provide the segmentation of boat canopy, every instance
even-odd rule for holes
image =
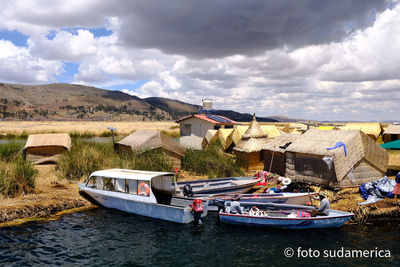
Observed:
[[[137,170],[121,169],[111,169],[107,170],[102,170],[93,172],[89,177],[96,176],[124,179],[131,180],[151,181],[154,177],[158,177],[163,176],[169,177],[174,176],[174,173],[168,172],[163,172],[141,171]]]

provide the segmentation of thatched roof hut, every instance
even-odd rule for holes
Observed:
[[[387,129],[384,131],[383,135],[383,139],[384,143],[391,142],[391,141],[400,140],[400,125],[396,125],[390,124]]]
[[[226,129],[220,128],[222,129],[219,129],[217,134],[218,136],[218,138],[224,150],[226,150],[231,146],[232,142],[232,140],[228,138],[233,131],[233,129]]]
[[[237,145],[241,139],[243,134],[244,134],[249,127],[250,126],[244,125],[236,125],[235,127],[234,125],[233,131],[231,133],[228,137],[229,140],[235,145]]]
[[[286,151],[286,176],[297,181],[310,183],[316,185],[337,187],[356,186],[382,177],[387,170],[388,160],[388,153],[374,141],[361,131],[353,130],[344,131],[340,130],[331,131],[312,129],[300,136],[294,143],[290,145]],[[341,146],[341,143],[345,145],[345,149]],[[337,148],[328,150],[328,149],[337,146]]]
[[[290,123],[288,124],[282,128],[282,131],[285,133],[292,134],[296,134],[300,135],[306,131],[307,129],[307,125],[301,124]]]
[[[24,157],[28,160],[32,161],[36,164],[53,163],[57,163],[58,158],[60,154],[71,149],[71,139],[69,135],[65,133],[56,133],[54,134],[39,134],[29,135],[27,142],[23,150]]]
[[[271,140],[262,148],[261,155],[264,162],[264,170],[273,172],[285,177],[286,167],[286,155],[285,153],[289,146],[302,135],[294,134],[283,134]]]
[[[276,137],[281,135],[280,131],[278,129],[275,125],[260,125],[260,126],[264,133],[266,133],[268,138],[271,139],[277,138]]]
[[[361,131],[376,141],[382,132],[383,130],[381,124],[377,122],[372,122],[374,123],[347,123],[345,126],[339,127],[339,129],[344,130],[359,130]]]
[[[139,154],[149,150],[161,149],[164,154],[171,162],[175,168],[180,168],[181,164],[181,159],[185,154],[186,150],[184,146],[181,145],[170,137],[164,134],[159,131],[147,130],[138,130],[133,133],[115,144],[115,149],[118,151],[133,151]]]
[[[242,136],[247,130],[250,126],[244,125],[236,125],[233,130],[230,134],[227,139],[230,143],[235,145],[241,140]],[[280,135],[281,135],[281,133],[275,125],[261,125],[259,124],[262,131],[266,134],[269,139],[273,139]]]
[[[218,135],[217,134],[218,130],[209,129],[206,134],[206,135],[203,139],[201,147],[204,149],[209,145],[213,143],[218,139]]]
[[[262,130],[256,119],[254,114],[253,120],[250,125],[250,126],[242,136],[241,140],[239,141],[233,149],[234,152],[237,156],[237,162],[243,167],[248,170],[263,170],[264,164],[260,157],[260,152],[263,147],[267,144],[269,140],[266,134]]]

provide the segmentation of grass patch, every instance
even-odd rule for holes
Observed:
[[[60,178],[65,178],[69,180],[79,180],[83,178],[87,178],[92,172],[103,169],[116,168],[120,168],[155,171],[173,171],[172,165],[160,150],[149,151],[141,154],[131,153],[122,153],[118,154],[114,152],[112,143],[110,142],[99,143],[93,142],[83,142],[79,140],[73,140],[71,151],[65,153],[60,157],[56,168],[57,174]]]
[[[179,131],[170,131],[162,130],[161,132],[166,135],[172,138],[179,138],[180,136],[180,135]]]
[[[19,142],[11,142],[9,143],[1,144],[0,147],[0,161],[2,161],[9,162],[14,160],[18,157],[24,146],[24,144]]]
[[[29,192],[34,188],[36,172],[32,163],[25,161],[20,155],[12,162],[4,162],[0,163],[0,194],[9,197],[14,197],[20,194],[25,194]]]
[[[236,160],[224,154],[221,144],[218,141],[213,144],[209,146],[204,150],[197,150],[187,149],[185,155],[182,160],[182,169],[198,175],[206,175],[210,178],[240,176],[244,175],[243,170],[236,164]]]
[[[0,134],[0,139],[6,139],[4,140],[15,139],[27,139],[29,134],[25,130],[20,133],[6,133]]]
[[[73,138],[92,138],[96,136],[95,133],[87,131],[83,132],[73,131],[69,133],[70,137]]]

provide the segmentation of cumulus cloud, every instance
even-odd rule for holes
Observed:
[[[139,1],[122,0],[118,2],[88,0],[82,1],[6,1],[0,12],[0,29],[17,30],[29,36],[28,47],[18,47],[8,41],[0,40],[0,80],[8,82],[33,83],[56,81],[63,70],[63,62],[79,63],[79,67],[73,78],[74,83],[97,85],[135,84],[139,80],[148,80],[140,88],[124,88],[124,92],[142,97],[168,97],[199,105],[202,98],[211,97],[217,109],[231,109],[242,112],[256,112],[259,116],[280,115],[301,118],[325,120],[339,119],[368,120],[383,120],[396,118],[400,112],[400,108],[397,103],[400,98],[400,70],[397,65],[400,59],[400,5],[389,6],[386,0],[315,1],[311,0],[293,1],[238,1],[226,0],[206,2],[192,1],[163,1],[159,0]],[[97,37],[89,29],[103,27],[112,31],[112,35]]]
[[[369,0],[311,1],[307,0],[293,1],[289,0],[271,1],[258,0],[254,1],[229,0],[213,1],[184,1],[174,0],[168,1],[156,0],[148,1],[126,1],[127,8],[132,14],[123,18],[121,30],[121,39],[128,45],[147,48],[151,47],[160,49],[166,53],[205,58],[222,57],[237,54],[253,55],[285,45],[292,49],[310,45],[314,45],[340,41],[351,33],[352,29],[362,29],[373,24],[372,11],[379,13],[387,7],[387,2],[383,0]]]
[[[41,83],[51,81],[55,81],[54,76],[61,73],[63,65],[61,62],[32,57],[28,50],[29,49],[17,47],[9,41],[0,40],[0,80],[16,83]]]

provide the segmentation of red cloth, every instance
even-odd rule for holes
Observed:
[[[394,186],[393,194],[395,194],[400,195],[400,183],[396,183],[395,188]]]
[[[303,212],[299,211],[298,210],[297,215],[298,218],[311,217],[311,214],[308,212]]]

